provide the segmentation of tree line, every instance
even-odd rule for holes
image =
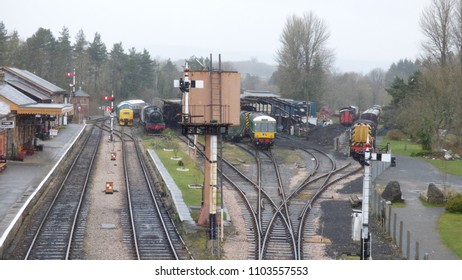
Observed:
[[[406,135],[420,142],[425,150],[461,147],[462,119],[462,0],[432,0],[431,5],[422,11],[420,22],[420,28],[426,39],[422,42],[423,55],[414,61],[404,59],[391,65],[387,72],[378,68],[373,70],[365,76],[357,73],[335,73],[332,69],[332,63],[335,58],[333,52],[326,47],[329,36],[327,24],[312,13],[307,13],[300,17],[294,16],[288,18],[280,39],[282,45],[277,54],[278,68],[273,77],[285,97],[313,101],[333,107],[334,109],[349,105],[357,105],[362,111],[375,104],[382,105],[384,110],[385,129],[398,129]]]
[[[423,56],[414,61],[405,58],[391,65],[387,71],[377,68],[364,75],[356,72],[338,73],[332,67],[336,55],[327,46],[329,35],[327,24],[312,12],[306,13],[301,16],[289,16],[280,34],[281,48],[276,52],[277,69],[267,81],[250,73],[242,77],[242,89],[269,90],[279,93],[282,97],[317,102],[319,107],[327,106],[333,111],[348,105],[355,105],[363,110],[377,104],[386,107],[385,119],[387,128],[398,128],[412,137],[417,139],[428,149],[435,143],[441,146],[448,135],[460,136],[462,124],[461,107],[462,41],[462,8],[459,0],[433,0],[432,5],[422,12],[420,26],[427,40],[422,42]],[[134,48],[125,50],[121,42],[114,44],[109,51],[98,32],[94,34],[93,40],[87,40],[83,30],[78,31],[73,44],[67,27],[63,27],[56,39],[49,29],[39,28],[35,34],[23,41],[17,32],[8,33],[4,24],[0,21],[0,65],[25,69],[69,91],[70,78],[64,74],[76,70],[78,86],[92,96],[92,100],[102,100],[102,96],[114,94],[117,100],[140,98],[150,102],[155,98],[177,98],[179,93],[173,86],[173,81],[181,76],[177,67],[171,60],[153,59],[147,50],[138,51]],[[188,61],[191,70],[202,69],[209,64],[208,58],[197,58],[193,55]],[[223,70],[235,70],[232,64],[224,63]],[[92,107],[94,114],[97,107]]]
[[[16,30],[9,34],[4,24],[0,21],[0,65],[15,67],[28,70],[70,92],[71,79],[64,74],[76,70],[77,90],[80,86],[84,91],[90,94],[93,100],[102,100],[102,96],[114,94],[117,100],[140,98],[151,102],[153,98],[178,98],[178,90],[173,87],[173,80],[178,79],[180,75],[177,65],[170,60],[153,59],[148,50],[138,51],[133,48],[126,50],[121,42],[115,44],[108,50],[99,33],[95,33],[92,40],[87,40],[83,30],[79,30],[73,41],[67,28],[63,27],[57,39],[49,29],[40,28],[29,38],[21,40]],[[330,68],[335,56],[332,52],[324,49],[328,34],[324,34],[327,26],[312,13],[302,17],[292,16],[288,18],[287,25],[282,31],[281,40],[291,41],[297,44],[297,48],[303,50],[307,55],[299,56],[283,49],[279,50],[278,68],[269,79],[253,74],[242,75],[242,88],[252,90],[267,90],[279,93],[284,97],[300,100],[310,100],[334,109],[352,104],[365,108],[376,103],[385,105],[389,100],[389,95],[383,90],[389,75],[397,75],[407,78],[414,66],[414,62],[406,60],[400,62],[386,73],[382,69],[377,69],[366,75],[355,73],[334,73]],[[209,64],[209,59],[192,56],[187,61],[191,69],[201,69]],[[226,62],[222,64],[224,70],[236,70],[232,63]],[[96,113],[97,106],[92,106],[91,112]],[[312,32],[320,34],[315,36],[307,36]],[[258,61],[252,60],[253,65],[259,65]]]
[[[391,65],[387,71],[377,68],[366,74],[351,72],[341,73],[332,68],[335,57],[335,53],[326,46],[330,36],[327,23],[316,16],[312,11],[299,16],[289,16],[280,36],[281,46],[277,53],[278,68],[271,80],[273,84],[277,86],[284,97],[300,100],[313,101],[323,106],[329,107],[330,111],[334,112],[342,107],[353,105],[358,106],[362,111],[374,105],[387,105],[391,99],[385,88],[390,85],[395,77],[407,78],[421,67],[420,59],[413,61],[405,58]]]
[[[422,12],[420,20],[420,27],[425,37],[421,47],[424,51],[421,68],[406,79],[397,77],[387,91],[392,97],[390,108],[390,122],[407,134],[421,143],[423,148],[430,151],[435,149],[461,147],[462,123],[462,9],[461,0],[433,0],[430,5]]]
[[[178,89],[173,88],[173,80],[178,78],[180,74],[176,66],[169,60],[154,60],[146,49],[140,52],[133,48],[125,50],[121,42],[113,45],[109,52],[99,33],[95,33],[92,41],[87,40],[83,30],[79,31],[75,38],[75,43],[71,43],[71,38],[68,28],[63,27],[57,39],[49,29],[40,28],[30,37],[25,40],[21,40],[17,31],[8,32],[3,22],[0,22],[0,65],[24,69],[29,71],[69,92],[72,81],[65,73],[76,72],[76,89],[80,88],[91,95],[94,106],[90,108],[92,113],[97,113],[98,105],[108,105],[97,102],[104,96],[114,95],[117,102],[122,100],[138,98],[151,102],[155,97],[162,98],[177,98]]]

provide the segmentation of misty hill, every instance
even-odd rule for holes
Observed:
[[[252,59],[253,60],[243,61],[234,61],[230,62],[235,69],[242,74],[249,74],[254,76],[258,76],[262,78],[270,78],[272,75],[277,69],[277,65],[271,65]]]
[[[237,71],[243,75],[249,74],[253,76],[257,76],[263,79],[269,79],[272,75],[277,69],[277,65],[270,65],[266,63],[259,62],[255,59],[244,61],[224,61],[222,66],[224,70],[230,70]],[[180,72],[182,71],[184,64],[184,60],[179,60],[172,62],[177,66]],[[218,67],[215,65],[214,63],[214,67]]]

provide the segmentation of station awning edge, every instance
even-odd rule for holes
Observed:
[[[71,104],[47,104],[40,103],[36,104],[33,104],[21,106],[20,105],[17,109],[17,114],[30,114],[51,115],[61,115],[66,113],[73,112],[73,105]]]

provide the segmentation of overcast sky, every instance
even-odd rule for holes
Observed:
[[[73,42],[78,31],[82,29],[88,41],[92,41],[97,31],[110,52],[114,43],[122,42],[125,51],[134,46],[138,52],[147,49],[153,58],[186,59],[194,55],[198,57],[208,57],[211,53],[216,60],[220,53],[223,61],[247,60],[253,58],[266,63],[276,65],[275,57],[277,50],[281,47],[280,35],[288,17],[294,14],[299,16],[311,11],[327,25],[330,36],[328,47],[335,51],[335,69],[340,72],[354,71],[365,74],[376,67],[387,70],[392,63],[404,58],[413,59],[418,58],[422,54],[421,44],[423,37],[419,24],[419,20],[423,9],[430,5],[432,0],[224,0],[132,0],[128,1],[84,0],[69,1],[63,0],[2,0],[0,4],[0,17],[9,33],[16,29],[23,40],[30,37],[41,27],[51,30],[57,39],[64,25],[69,29]]]

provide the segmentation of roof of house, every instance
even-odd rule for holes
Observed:
[[[89,97],[90,95],[84,91],[80,88],[79,87],[79,91],[78,89],[74,94],[75,97]]]
[[[10,106],[10,110],[14,110],[17,111],[17,114],[40,114],[57,115],[62,114],[73,111],[73,104],[42,103],[38,103],[32,99],[27,96],[23,93],[12,86],[8,84],[0,84],[0,99],[5,102]]]
[[[12,80],[21,80],[27,83],[31,87],[33,87],[40,91],[41,90],[51,95],[56,94],[61,94],[66,92],[65,90],[38,76],[26,70],[23,70],[12,67],[2,67],[5,73],[5,77],[7,81]]]
[[[16,80],[8,80],[7,83],[26,94],[30,97],[36,101],[43,103],[46,102],[51,102],[51,96],[42,91],[38,91],[24,83],[24,82]]]
[[[8,84],[0,84],[0,96],[5,98],[11,102],[19,106],[38,103],[37,102],[27,96],[12,86]]]

